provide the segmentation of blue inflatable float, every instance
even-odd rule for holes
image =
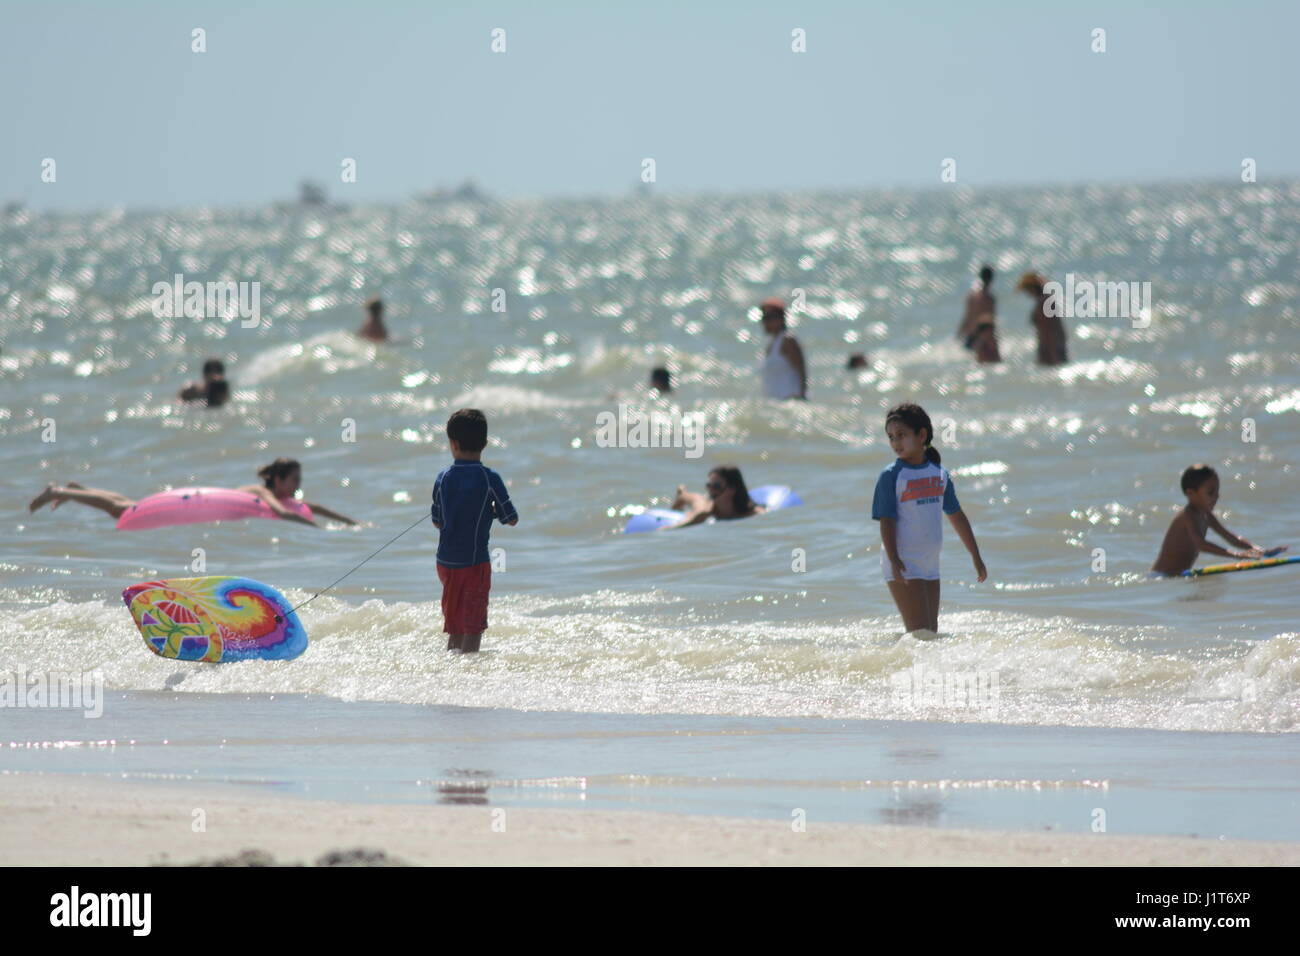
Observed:
[[[677,524],[686,516],[685,512],[666,509],[652,508],[630,518],[624,529],[625,534],[653,531],[663,527]],[[771,511],[804,504],[800,496],[787,486],[768,485],[750,489],[749,494],[753,501]]]

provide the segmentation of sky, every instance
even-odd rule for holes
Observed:
[[[655,191],[667,194],[940,186],[944,160],[954,160],[956,181],[970,186],[1240,179],[1242,160],[1254,159],[1259,181],[1300,176],[1300,131],[1295,100],[1300,87],[1300,3],[1179,0],[951,2],[565,2],[208,2],[80,2],[0,0],[0,203],[19,200],[35,210],[251,205],[296,197],[300,180],[317,179],[338,202],[389,202],[472,177],[488,194],[505,197],[626,195],[638,184],[646,158],[655,160]],[[205,30],[206,53],[191,50],[195,28]],[[345,158],[356,163],[356,182],[340,179]],[[806,52],[791,51],[795,29],[805,31]],[[504,30],[505,52],[492,52],[493,29]],[[44,160],[55,160],[55,182],[42,182]],[[1105,30],[1105,52],[1093,52],[1098,28]]]

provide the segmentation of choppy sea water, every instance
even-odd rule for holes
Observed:
[[[1205,460],[1223,477],[1220,518],[1259,544],[1298,543],[1295,448],[1299,432],[1300,182],[539,202],[9,216],[0,227],[0,486],[3,490],[0,669],[102,671],[114,691],[318,694],[352,700],[585,712],[863,718],[1196,730],[1293,731],[1300,725],[1300,646],[1294,566],[1185,583],[1142,580],[1176,506],[1181,469]],[[208,573],[248,574],[304,600],[422,516],[435,473],[450,461],[442,429],[449,412],[467,404],[487,412],[494,440],[484,460],[507,478],[522,522],[493,532],[506,564],[496,576],[484,655],[465,661],[442,652],[433,528],[421,524],[302,613],[314,645],[296,662],[183,667],[148,655],[117,595],[135,580],[189,574],[195,547],[204,549]],[[955,535],[945,541],[941,642],[906,639],[879,573],[879,537],[868,512],[876,475],[893,459],[882,433],[884,408],[910,398],[949,427],[939,443],[992,575],[980,586]],[[140,497],[174,485],[240,485],[278,454],[302,460],[306,496],[368,522],[361,530],[319,530],[266,521],[118,533],[107,516],[74,504],[28,516],[25,504],[49,481],[75,481]],[[1012,289],[1026,267],[1054,276],[1152,283],[1150,325],[1121,318],[1069,319],[1071,363],[1055,370],[1036,367],[1026,299]],[[709,466],[735,462],[751,484],[793,485],[807,505],[760,518],[649,537],[618,534],[629,510],[666,500],[679,482],[701,490]],[[707,443],[699,459],[678,448],[606,448],[596,444],[597,417],[625,402],[650,407],[643,382],[658,364],[670,367],[679,389],[655,407],[702,419]],[[776,404],[758,398],[756,302],[800,289],[804,304],[792,323],[812,363],[809,404]],[[264,323],[248,330],[237,317],[154,319],[151,287],[180,273],[188,279],[259,282]],[[978,369],[952,336],[972,273],[985,260],[996,267],[1003,366]],[[997,708],[898,694],[896,673],[996,674]],[[226,359],[235,399],[222,410],[177,407],[172,396],[209,353]],[[350,335],[368,295],[383,295],[396,342],[371,346]],[[851,351],[869,353],[869,371],[844,370]]]

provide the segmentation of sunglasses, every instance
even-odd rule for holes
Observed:
[[[706,490],[713,492],[720,492],[726,489],[726,485],[720,482],[711,481],[706,484]]]

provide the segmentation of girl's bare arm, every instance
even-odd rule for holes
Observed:
[[[319,527],[315,522],[300,515],[284,507],[278,499],[264,486],[247,486],[239,490],[248,491],[263,500],[279,518],[309,525],[315,527]]]
[[[358,525],[358,522],[346,516],[325,507],[325,506],[310,502],[304,502],[314,513],[352,525]]]
[[[882,546],[897,578],[904,579],[905,567],[898,554],[897,547],[897,522],[895,518],[884,517],[879,520]]]
[[[981,582],[985,581],[987,577],[987,570],[982,560],[977,543],[968,519],[961,510],[947,516],[954,529],[971,556],[977,575],[977,580]]]

